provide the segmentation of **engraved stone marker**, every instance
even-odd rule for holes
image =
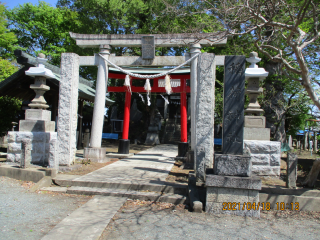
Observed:
[[[244,116],[244,104],[245,82],[245,56],[225,56],[224,97],[224,101],[223,120],[222,153],[224,154],[243,155],[243,138]]]
[[[31,156],[32,144],[30,139],[23,139],[22,142],[21,160],[20,165],[21,168],[25,168],[30,167],[31,161]]]
[[[195,166],[196,178],[201,181],[205,181],[206,171],[207,168],[213,168],[214,142],[214,117],[215,95],[215,72],[216,66],[215,59],[215,55],[211,53],[202,53],[198,58],[197,79],[198,83],[197,87],[196,104],[197,108],[195,112],[195,118],[196,141],[195,156],[194,160],[195,162]]]
[[[287,154],[287,170],[286,187],[289,188],[295,188],[296,186],[297,172],[297,168],[298,158],[296,154],[289,152]]]
[[[142,59],[154,59],[155,57],[155,49],[154,36],[142,36]]]

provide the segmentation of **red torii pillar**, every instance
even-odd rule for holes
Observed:
[[[181,131],[181,141],[178,145],[178,157],[185,157],[185,156],[188,151],[188,147],[187,130],[187,105],[186,86],[186,79],[181,79],[180,82],[181,91],[180,94],[180,111]]]
[[[129,130],[130,116],[131,98],[131,93],[128,88],[126,88],[125,95],[124,117],[123,122],[123,127],[122,138],[119,142],[118,153],[123,154],[129,154],[130,145],[130,141],[128,138]]]

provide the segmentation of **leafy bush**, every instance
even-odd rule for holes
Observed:
[[[17,119],[18,112],[20,111],[22,102],[19,99],[6,96],[2,96],[1,98],[0,96],[0,137],[5,135],[7,132],[11,130],[13,125],[12,122],[16,121]]]

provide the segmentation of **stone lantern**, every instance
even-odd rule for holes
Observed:
[[[8,146],[7,161],[10,162],[20,163],[20,166],[24,168],[30,166],[30,164],[35,164],[58,169],[58,164],[55,159],[56,153],[56,144],[57,134],[55,131],[55,122],[51,120],[51,111],[47,110],[48,106],[43,96],[45,92],[50,90],[50,87],[46,85],[46,78],[55,78],[51,70],[45,68],[44,64],[47,60],[43,54],[39,54],[37,58],[37,67],[31,67],[24,73],[27,75],[35,78],[34,84],[29,87],[35,91],[36,95],[29,105],[30,109],[25,110],[25,120],[20,120],[19,128],[19,132],[13,131],[8,132]]]
[[[34,90],[36,94],[35,98],[31,102],[28,106],[32,109],[26,109],[25,116],[25,120],[20,120],[20,126],[19,131],[34,132],[55,132],[55,122],[51,120],[51,111],[45,110],[49,107],[46,101],[43,96],[45,92],[50,90],[50,87],[46,85],[46,78],[55,78],[51,70],[45,68],[44,64],[47,60],[44,54],[40,53],[37,58],[38,63],[37,67],[32,67],[24,73],[27,75],[35,78],[34,84],[30,85],[30,88]]]
[[[259,104],[257,99],[259,95],[263,92],[263,88],[260,85],[260,81],[262,81],[268,76],[268,72],[266,72],[264,68],[259,68],[256,63],[260,62],[261,60],[256,52],[251,52],[246,60],[248,62],[251,64],[245,71],[245,77],[248,82],[246,93],[249,97],[249,104],[247,108],[244,112],[246,113],[244,125],[244,140],[265,140],[270,141],[270,129],[266,128],[266,121],[265,116],[261,116],[264,112],[264,111]]]

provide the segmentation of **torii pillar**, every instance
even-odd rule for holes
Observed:
[[[101,57],[99,57],[98,73],[97,77],[95,98],[93,114],[92,123],[90,145],[90,147],[84,149],[84,158],[89,158],[94,160],[100,162],[105,160],[106,148],[101,148],[103,127],[104,120],[105,104],[107,86],[108,72],[108,67],[106,61]],[[109,45],[100,45],[100,54],[107,58],[109,57],[110,53],[110,49],[111,49]]]
[[[130,114],[131,98],[131,92],[126,89],[125,96],[125,102],[124,113],[123,126],[122,139],[119,140],[119,144],[118,151],[119,154],[129,154],[130,144],[130,140],[128,139],[129,131]]]

